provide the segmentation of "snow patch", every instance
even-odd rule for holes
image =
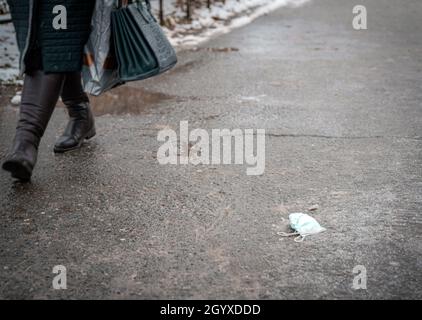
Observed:
[[[19,54],[18,49],[16,43],[15,33],[12,23],[0,25],[0,81],[8,83],[8,82],[13,83],[18,79],[19,73]]]
[[[259,17],[284,6],[293,7],[300,7],[311,0],[227,0],[225,4],[221,3],[216,3],[211,6],[210,9],[206,8],[197,9],[193,14],[191,24],[179,24],[172,30],[164,28],[172,44],[177,48],[184,48],[198,45],[216,36],[227,33],[234,29],[247,25]],[[185,35],[192,30],[202,30],[190,35]]]

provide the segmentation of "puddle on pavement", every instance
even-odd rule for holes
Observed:
[[[162,93],[146,90],[142,88],[137,88],[124,85],[123,86],[110,90],[98,97],[89,95],[91,105],[94,113],[97,116],[108,114],[116,115],[123,114],[139,114],[148,112],[151,109],[157,104],[164,101],[181,101],[183,98]],[[0,106],[12,106],[10,102],[16,91],[21,90],[19,87],[13,86],[0,86]],[[59,107],[64,107],[63,103],[60,100],[57,105]],[[14,106],[16,111],[18,106]],[[193,99],[193,97],[189,97],[188,99]]]
[[[146,112],[159,102],[176,99],[176,96],[173,96],[158,92],[149,91],[142,88],[131,87],[124,85],[107,92],[98,97],[90,97],[91,104],[95,115],[99,116],[107,114],[111,114],[115,115],[120,114],[138,114]]]

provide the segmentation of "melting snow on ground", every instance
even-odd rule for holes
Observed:
[[[14,82],[18,79],[19,69],[18,71],[19,59],[19,55],[18,50],[16,44],[15,33],[12,24],[4,24],[0,26],[0,81],[7,82]]]
[[[171,26],[164,28],[173,45],[179,48],[190,47],[195,46],[215,36],[226,33],[234,29],[245,25],[251,22],[257,18],[283,6],[297,7],[302,5],[310,0],[226,0],[225,4],[220,2],[211,5],[210,9],[204,7],[199,9],[195,9],[192,16],[192,20],[189,24],[177,23],[183,20],[185,13],[178,8],[167,19],[166,24]],[[174,25],[172,29],[172,22]]]

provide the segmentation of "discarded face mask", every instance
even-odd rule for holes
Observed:
[[[289,215],[290,227],[296,232],[289,233],[283,232],[279,232],[276,234],[286,237],[298,235],[294,240],[294,241],[298,242],[302,242],[306,236],[319,233],[325,231],[326,229],[320,226],[320,224],[312,217],[306,214],[302,213],[292,213]]]

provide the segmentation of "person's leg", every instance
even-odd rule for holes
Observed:
[[[18,123],[11,153],[3,164],[3,169],[10,171],[13,177],[22,180],[29,180],[37,159],[38,146],[53,112],[63,85],[64,75],[59,73],[45,74],[42,70],[29,72],[25,75],[20,112]]]
[[[81,76],[80,72],[73,72],[71,73],[67,73],[65,79],[61,94],[61,98],[67,109],[70,118],[66,128],[62,136],[57,141],[54,147],[54,151],[58,153],[69,151],[80,147],[85,139],[90,139],[96,134],[95,127],[94,118],[89,105],[89,98],[83,90],[81,82]]]
[[[79,72],[70,72],[66,74],[64,84],[62,89],[61,96],[62,100],[66,106],[73,105],[81,103],[89,103],[89,99],[87,95],[84,91],[82,86],[81,73]]]

